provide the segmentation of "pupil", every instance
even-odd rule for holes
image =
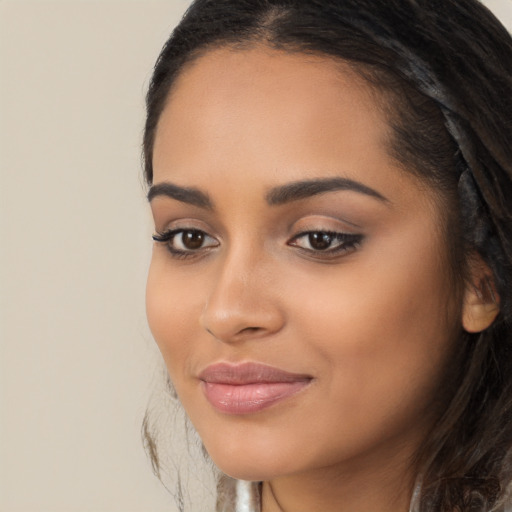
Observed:
[[[184,246],[188,249],[198,249],[202,246],[204,239],[204,234],[199,231],[188,231],[182,234],[182,239]]]
[[[319,250],[324,250],[329,248],[332,242],[332,238],[330,234],[319,232],[314,233],[309,233],[309,242],[312,248]]]

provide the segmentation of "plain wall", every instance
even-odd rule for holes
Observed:
[[[5,512],[106,512],[173,511],[174,501],[152,474],[140,440],[140,425],[155,371],[155,351],[145,320],[144,287],[152,234],[141,175],[140,154],[144,93],[156,55],[189,2],[179,0],[163,1],[31,1],[17,0],[0,2],[0,482],[0,511]]]
[[[0,512],[173,512],[173,501],[151,472],[140,442],[140,424],[158,366],[156,351],[145,321],[144,286],[150,251],[151,226],[141,178],[140,147],[143,119],[143,96],[157,52],[189,2],[184,0],[81,0],[0,1]],[[486,4],[512,29],[512,0],[487,0]]]

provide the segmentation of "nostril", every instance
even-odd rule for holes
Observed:
[[[246,327],[239,332],[241,333],[248,332],[248,333],[252,332],[256,332],[261,330],[261,328],[259,327]]]
[[[232,341],[249,336],[249,338],[251,334],[256,334],[260,332],[264,331],[264,329],[260,327],[248,327],[240,329],[236,332],[234,332],[230,335],[226,335],[226,333],[216,333],[211,328],[206,328],[206,331],[213,337],[220,340],[227,341],[232,337]]]

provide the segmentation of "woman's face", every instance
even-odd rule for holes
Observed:
[[[330,467],[340,471],[380,460],[406,460],[417,447],[431,423],[436,395],[453,343],[460,329],[460,306],[448,268],[442,213],[432,191],[400,168],[387,152],[392,132],[377,102],[379,98],[349,67],[329,59],[258,48],[247,50],[218,49],[205,54],[183,71],[175,85],[157,129],[154,151],[154,183],[150,196],[156,231],[164,241],[155,242],[147,289],[147,311],[150,325],[181,401],[215,463],[229,475],[250,480],[263,480]]]

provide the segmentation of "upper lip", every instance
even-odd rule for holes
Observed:
[[[210,383],[236,385],[243,385],[261,383],[292,382],[312,380],[311,376],[304,374],[292,373],[275,367],[260,363],[248,362],[235,364],[222,362],[210,365],[203,370],[199,375],[199,379],[205,382]]]

